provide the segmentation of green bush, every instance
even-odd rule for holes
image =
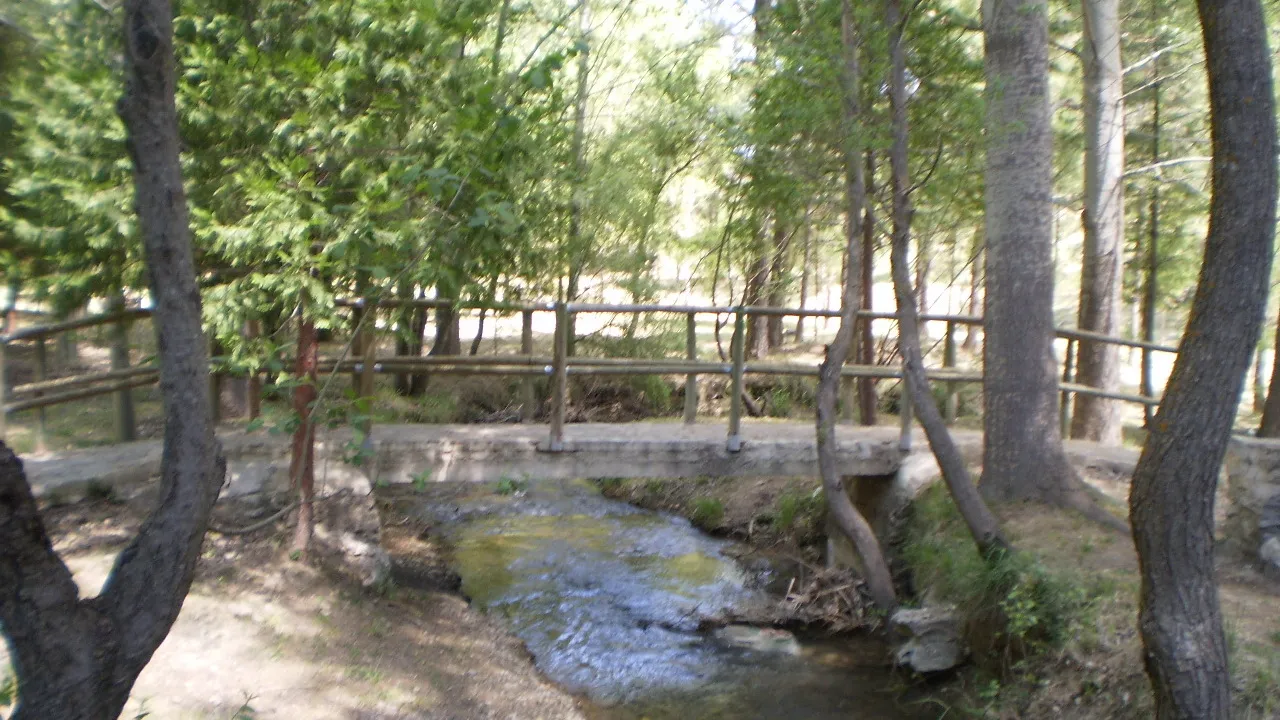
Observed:
[[[810,523],[816,519],[824,517],[826,512],[825,497],[820,488],[812,492],[806,493],[790,491],[779,496],[776,501],[776,505],[773,517],[773,526],[777,529],[783,531],[791,530],[798,525]]]
[[[1082,578],[1050,571],[1029,553],[1013,551],[984,558],[979,554],[944,485],[934,485],[916,500],[907,526],[902,551],[918,592],[956,606],[963,615],[966,636],[980,663],[1002,673],[1010,670],[1019,659],[1059,647],[1092,623],[1097,600],[1107,589],[1086,583]]]

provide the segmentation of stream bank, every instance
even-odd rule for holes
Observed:
[[[683,518],[648,511],[603,497],[593,484],[582,481],[501,482],[483,485],[433,484],[419,490],[384,493],[384,503],[422,528],[417,534],[440,542],[460,576],[462,593],[492,617],[500,617],[528,649],[540,671],[556,684],[584,698],[583,712],[590,717],[612,720],[639,718],[913,719],[937,717],[937,709],[903,696],[904,680],[889,668],[886,646],[866,636],[827,637],[742,623],[741,619],[778,620],[779,596],[769,593],[787,573],[742,545],[702,533]]]

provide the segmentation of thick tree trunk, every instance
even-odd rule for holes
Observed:
[[[855,315],[860,296],[859,289],[858,254],[865,189],[856,135],[846,135],[846,160],[853,158],[851,165],[847,163],[846,204],[846,271],[842,297],[840,325],[820,367],[816,401],[816,437],[818,460],[829,511],[843,533],[849,537],[862,561],[868,588],[877,606],[890,613],[896,606],[896,596],[887,564],[878,541],[869,524],[852,503],[845,490],[835,452],[836,441],[837,401],[841,370],[853,344]],[[843,51],[842,82],[846,120],[860,119],[859,89],[860,85],[859,42],[853,16],[852,0],[842,0],[842,31]]]
[[[1154,690],[1158,719],[1229,718],[1231,705],[1227,650],[1214,575],[1214,495],[1251,352],[1256,343],[1267,300],[1274,235],[1277,173],[1275,114],[1267,27],[1259,0],[1199,0],[1209,81],[1213,155],[1211,211],[1203,264],[1188,323],[1167,388],[1133,477],[1130,507],[1142,581],[1139,624],[1146,651],[1146,668]]]
[[[758,238],[759,244],[759,251],[753,261],[753,268],[744,290],[743,306],[762,306],[766,304],[766,292],[770,282],[771,258],[772,254],[762,238]],[[768,356],[767,317],[760,315],[752,315],[747,318],[745,353],[749,359],[759,359]],[[775,230],[777,226],[776,217],[773,221]]]
[[[890,30],[889,46],[892,141],[890,156],[892,194],[892,241],[891,262],[899,326],[899,347],[903,357],[906,388],[916,415],[925,432],[949,490],[980,551],[984,556],[1008,547],[996,519],[982,499],[968,472],[964,459],[951,437],[929,386],[920,345],[916,298],[911,286],[908,256],[912,210],[909,194],[908,131],[905,58],[902,43],[903,28],[900,0],[887,0],[885,21]]]
[[[1115,336],[1120,324],[1123,259],[1124,208],[1124,109],[1120,35],[1119,0],[1082,0],[1084,22],[1083,65],[1084,69],[1085,147],[1084,243],[1078,325],[1082,329]],[[1117,401],[1083,394],[1076,396],[1071,437],[1118,445],[1121,441],[1121,425]],[[1077,379],[1080,383],[1110,391],[1119,390],[1119,348],[1111,343],[1079,342]]]
[[[318,343],[315,325],[306,315],[305,305],[300,309],[295,366],[295,375],[300,383],[293,388],[292,403],[297,425],[292,436],[290,472],[291,485],[298,493],[299,508],[293,550],[306,560],[313,529],[314,463],[315,423],[312,415],[314,403],[317,397],[317,367]]]
[[[987,149],[986,182],[986,275],[984,459],[983,493],[1000,502],[1027,498],[1065,502],[1065,490],[1075,476],[1063,451],[1059,426],[1057,374],[1053,350],[1053,281],[1051,211],[1052,156],[1048,80],[1048,29],[1046,0],[991,0],[984,3]]]
[[[155,307],[153,318],[161,358],[160,379],[166,421],[158,504],[129,546],[120,555],[98,598],[82,599],[69,571],[54,553],[18,459],[0,443],[0,589],[0,626],[9,641],[19,694],[13,720],[116,720],[136,679],[172,626],[189,588],[211,510],[226,470],[212,428],[212,409],[207,379],[208,364],[179,157],[180,146],[175,105],[171,6],[164,0],[125,0],[126,89],[119,105],[133,162],[137,212]]]

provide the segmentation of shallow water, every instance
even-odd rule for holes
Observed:
[[[921,706],[906,707],[895,698],[890,672],[880,664],[884,652],[867,641],[798,641],[786,633],[742,627],[712,633],[698,632],[701,621],[769,602],[757,572],[748,572],[727,553],[732,544],[701,533],[683,519],[647,511],[604,498],[588,482],[534,482],[518,497],[474,492],[446,507],[423,508],[453,544],[464,593],[489,613],[503,616],[550,680],[591,700],[590,715],[601,719],[659,718],[880,719],[931,717]]]

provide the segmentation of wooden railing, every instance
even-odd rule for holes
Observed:
[[[360,333],[377,333],[375,318],[378,308],[451,308],[455,310],[481,310],[495,314],[520,314],[522,324],[520,353],[476,356],[378,357],[376,342],[352,342],[340,356],[321,360],[320,371],[352,373],[356,386],[371,392],[373,373],[415,373],[523,376],[519,419],[531,420],[538,404],[533,380],[540,376],[552,379],[549,399],[550,451],[563,450],[569,376],[599,375],[681,374],[686,378],[683,418],[687,424],[697,421],[699,375],[729,376],[728,450],[740,449],[745,375],[818,376],[817,364],[745,359],[746,331],[748,319],[761,316],[839,318],[839,311],[760,307],[570,303],[455,303],[445,300],[338,301],[338,307],[359,309]],[[154,365],[115,367],[108,371],[50,379],[45,342],[56,334],[107,324],[117,324],[117,338],[132,320],[150,316],[148,310],[131,310],[22,329],[0,338],[0,438],[4,438],[6,415],[28,409],[38,409],[37,444],[43,447],[47,430],[45,408],[105,394],[126,398],[132,389],[157,382],[158,370]],[[685,319],[685,358],[629,358],[570,356],[568,349],[572,316],[599,313],[684,315]],[[1075,349],[1081,341],[1102,342],[1154,352],[1175,353],[1177,348],[1061,328],[1056,334],[1067,341],[1061,384],[1063,424],[1068,422],[1071,395],[1085,394],[1151,406],[1159,404],[1157,397],[1098,389],[1077,383],[1073,374]],[[930,379],[946,384],[945,416],[950,423],[957,416],[959,383],[983,382],[983,374],[958,368],[957,328],[983,324],[980,316],[923,314],[921,323],[945,323],[942,367],[927,369]],[[698,357],[698,315],[728,316],[733,331],[727,358],[709,360]],[[9,387],[4,371],[6,349],[21,343],[35,344],[35,380]],[[554,313],[552,355],[534,355],[533,322],[535,313]],[[901,378],[901,368],[896,366],[848,364],[842,370],[842,378]],[[894,321],[895,313],[860,312],[857,322]],[[902,418],[903,443],[909,443],[911,412],[904,395]],[[118,435],[128,440],[133,434],[131,417],[117,419]],[[211,370],[211,385],[215,387],[225,372]],[[250,392],[257,392],[258,382],[250,383]],[[247,405],[257,409],[256,396]]]

